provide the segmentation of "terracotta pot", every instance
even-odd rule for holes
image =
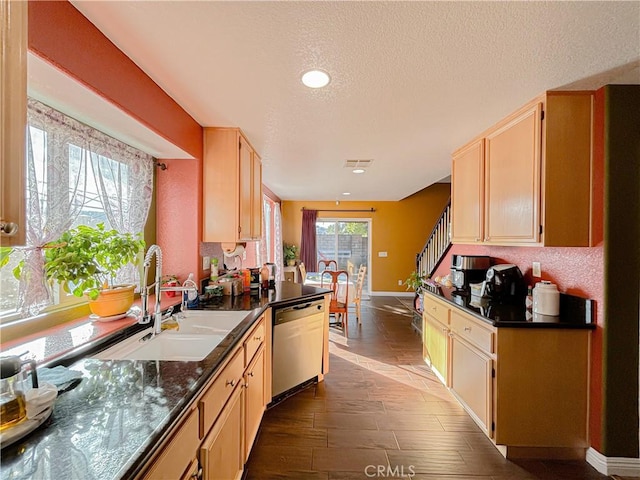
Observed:
[[[119,285],[101,291],[97,299],[89,301],[89,306],[92,313],[101,317],[109,317],[127,312],[133,303],[134,299],[134,295],[135,285]]]

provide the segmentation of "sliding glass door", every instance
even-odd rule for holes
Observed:
[[[359,266],[364,265],[368,268],[363,288],[363,293],[369,294],[370,262],[370,243],[371,219],[328,219],[324,218],[316,221],[317,260],[336,260],[339,270],[347,270],[354,281],[357,277]]]

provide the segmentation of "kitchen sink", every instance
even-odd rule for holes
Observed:
[[[189,310],[174,316],[179,326],[178,332],[183,333],[206,334],[212,334],[227,333],[234,329],[239,323],[247,317],[249,311],[217,311],[195,310]]]
[[[231,312],[221,311],[188,311],[173,318],[179,325],[178,330],[166,330],[152,337],[152,328],[146,329],[93,356],[93,358],[104,360],[153,360],[176,361],[199,361],[203,359],[247,316],[248,312],[244,311],[235,311]]]

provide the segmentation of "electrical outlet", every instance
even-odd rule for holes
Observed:
[[[398,284],[400,287],[403,283],[403,281],[402,280],[398,280]]]
[[[535,277],[541,277],[541,266],[540,262],[533,262],[532,265],[532,275]]]
[[[210,262],[211,260],[209,256],[203,256],[202,259],[202,269],[205,270],[211,269],[210,268],[211,264]]]
[[[379,251],[378,253],[378,257],[387,257],[387,252],[385,251]]]

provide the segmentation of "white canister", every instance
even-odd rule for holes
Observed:
[[[548,281],[542,281],[537,283],[533,291],[533,312],[538,314],[554,316],[559,315],[559,303],[560,295],[556,285]]]

